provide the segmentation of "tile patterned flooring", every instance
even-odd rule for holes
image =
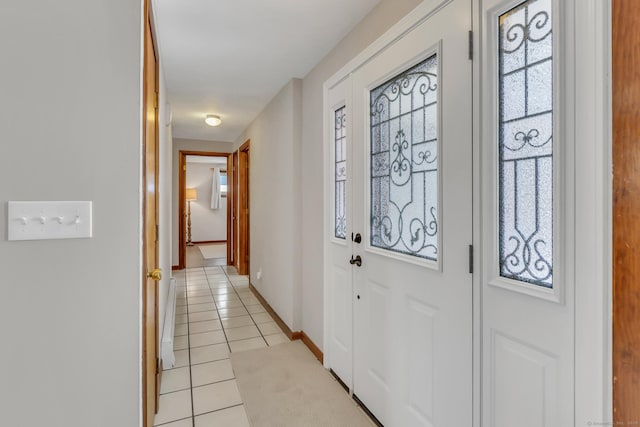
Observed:
[[[161,384],[159,410],[153,425],[167,427],[207,427],[211,426],[242,427],[249,425],[229,358],[229,353],[280,344],[289,340],[249,289],[248,276],[239,276],[233,267],[221,266],[205,266],[174,272],[177,284],[177,299],[174,349],[176,361],[175,366],[164,370]]]

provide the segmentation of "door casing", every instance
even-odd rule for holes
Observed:
[[[179,262],[178,269],[183,270],[186,265],[186,240],[185,236],[186,230],[186,201],[185,197],[186,181],[186,156],[222,157],[226,158],[229,165],[230,153],[179,150],[179,156],[178,181],[178,222]],[[227,265],[231,265],[231,261],[229,257],[230,250],[231,222],[231,203],[227,203]],[[228,194],[229,200],[233,198],[232,194]],[[230,173],[228,168],[227,176],[229,177]]]
[[[638,387],[640,380],[639,362],[640,358],[640,319],[637,314],[637,309],[640,304],[640,285],[637,255],[640,221],[637,215],[640,209],[638,197],[634,195],[640,183],[638,171],[638,151],[637,136],[640,131],[639,116],[640,96],[637,71],[639,66],[637,52],[640,40],[637,26],[640,19],[640,3],[635,1],[613,0],[612,21],[612,68],[613,142],[614,240],[613,257],[614,261],[613,342],[614,349],[613,374],[615,381],[613,395],[615,412],[614,425],[627,425],[631,422],[640,420],[640,391]]]

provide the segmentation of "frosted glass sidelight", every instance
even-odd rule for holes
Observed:
[[[552,39],[551,0],[534,0],[524,2],[500,16],[499,29],[499,207],[500,276],[549,288],[553,288],[552,275],[553,249],[553,108]]]
[[[334,134],[335,144],[334,148],[335,152],[335,214],[334,220],[335,228],[335,237],[345,240],[346,234],[346,163],[347,145],[346,134],[346,108],[344,106],[335,111],[334,118],[335,131]]]
[[[396,252],[431,260],[437,260],[438,248],[438,114],[438,55],[434,55],[393,78],[371,91],[370,95],[371,151],[370,163],[371,211],[370,233],[372,246]]]

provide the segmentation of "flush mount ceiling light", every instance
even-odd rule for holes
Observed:
[[[212,127],[219,126],[222,122],[222,121],[220,117],[216,115],[207,115],[205,119],[205,123],[210,126],[214,126]]]

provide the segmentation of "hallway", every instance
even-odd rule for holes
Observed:
[[[575,426],[633,423],[640,419],[640,262],[640,199],[639,90],[640,2],[617,0],[384,0],[241,2],[142,0],[72,0],[68,2],[4,2],[0,14],[0,50],[3,60],[0,161],[2,292],[0,318],[3,349],[0,359],[0,424],[15,427],[246,426],[255,412],[235,360],[262,351],[279,352],[297,338],[386,426],[458,427]],[[184,249],[188,207],[180,160],[183,153],[216,153],[228,159],[227,210],[227,236],[194,238],[193,242],[227,241],[235,271],[195,247]],[[91,208],[86,214],[59,211],[70,202]],[[250,141],[250,153],[240,167],[241,148]],[[247,234],[252,240],[243,252],[237,242]],[[213,195],[216,170],[206,172]],[[203,211],[217,210],[205,201]]]
[[[233,267],[210,266],[194,268],[173,272],[177,282],[176,322],[174,347],[176,360],[174,368],[164,370],[163,375],[159,409],[154,425],[170,427],[249,426],[242,401],[237,386],[229,357],[229,353],[280,344],[289,340],[249,289],[248,277],[237,274]]]

